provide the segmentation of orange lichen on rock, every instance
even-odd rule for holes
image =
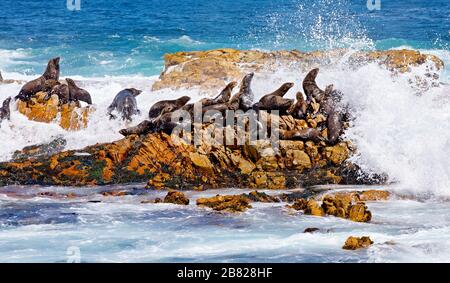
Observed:
[[[165,88],[186,88],[197,87],[206,92],[215,92],[224,87],[227,82],[240,79],[245,73],[257,71],[262,72],[272,72],[281,66],[288,68],[294,66],[298,70],[305,72],[315,67],[332,64],[346,58],[352,64],[375,61],[392,69],[402,72],[409,71],[411,66],[421,65],[429,61],[433,63],[434,71],[442,69],[443,61],[433,55],[422,54],[413,50],[396,50],[361,52],[351,54],[348,58],[344,57],[349,52],[344,49],[325,51],[301,52],[297,50],[287,51],[277,51],[267,52],[255,50],[238,50],[225,48],[216,50],[185,52],[179,52],[165,55],[165,69],[160,76],[160,80],[154,83],[153,90],[157,90]],[[318,122],[312,120],[313,124]]]
[[[27,116],[29,120],[46,123],[57,122],[63,128],[67,130],[77,130],[87,127],[89,115],[93,110],[93,108],[89,106],[84,107],[80,107],[77,103],[73,102],[66,104],[61,104],[56,94],[52,96],[46,101],[47,92],[39,92],[27,102],[18,100],[17,104],[18,110],[21,114]]]
[[[250,202],[248,198],[242,195],[228,195],[224,196],[219,195],[209,198],[201,198],[197,199],[197,206],[203,206],[211,208],[217,211],[238,212],[242,212],[246,210],[251,207]]]
[[[189,200],[182,192],[176,191],[169,191],[165,198],[164,199],[164,203],[169,203],[181,205],[187,205],[189,204]]]
[[[341,248],[348,250],[354,250],[362,248],[366,248],[373,244],[373,241],[367,236],[360,237],[356,237],[350,236],[346,241],[343,247]]]

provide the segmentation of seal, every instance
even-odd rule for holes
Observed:
[[[202,99],[201,101],[204,106],[208,106],[217,104],[228,103],[232,95],[232,90],[236,87],[237,83],[238,82],[234,81],[227,84],[227,85],[215,98],[211,99]]]
[[[68,85],[64,84],[57,84],[52,88],[47,97],[47,99],[54,95],[57,95],[59,99],[60,104],[65,104],[70,102],[70,94]]]
[[[129,88],[121,91],[116,95],[113,101],[107,110],[109,115],[111,119],[117,118],[111,112],[115,110],[121,114],[123,120],[132,121],[132,116],[140,113],[137,104],[136,97],[143,91],[133,88]]]
[[[0,109],[0,122],[5,119],[10,120],[10,105],[11,97],[8,97],[8,98],[4,100],[1,108]]]
[[[153,105],[152,106],[149,111],[149,118],[152,119],[157,118],[161,114],[163,109],[168,106],[173,106],[174,110],[173,111],[181,108],[187,104],[187,103],[190,99],[191,98],[187,96],[183,96],[175,100],[163,100],[158,102]]]
[[[284,83],[282,86],[272,93],[263,96],[255,106],[253,106],[253,109],[262,110],[279,110],[281,115],[286,114],[293,104],[295,100],[291,99],[286,99],[282,97],[294,86],[294,83]]]
[[[343,93],[338,90],[334,90],[334,85],[328,85],[325,92],[325,97],[321,103],[321,112],[326,115],[327,119],[328,138],[328,142],[330,145],[334,145],[338,142],[339,138],[342,133],[344,122],[344,118],[346,114],[343,108],[340,103]]]
[[[316,129],[312,128],[306,128],[308,129],[296,130],[289,130],[291,131],[284,130],[280,130],[279,135],[280,139],[285,140],[299,140],[306,141],[311,140],[315,142],[319,142],[325,140],[322,136],[320,131]]]
[[[45,91],[46,83],[47,80],[51,80],[58,81],[59,79],[60,71],[59,62],[61,58],[57,57],[52,59],[48,62],[47,67],[43,75],[34,80],[26,83],[21,89],[19,93],[15,98],[16,100],[19,99],[23,101],[27,101],[35,94],[40,91]]]
[[[253,72],[244,76],[242,80],[239,92],[232,97],[229,102],[229,104],[231,108],[231,110],[235,110],[239,109],[245,111],[252,109],[254,98],[254,94],[251,88],[251,83],[254,76]]]
[[[307,98],[309,104],[312,100],[313,97],[319,104],[324,98],[326,96],[325,92],[318,87],[316,81],[315,81],[319,71],[319,68],[314,68],[316,69],[311,70],[306,76],[303,81],[303,89],[305,94]]]
[[[85,102],[91,106],[92,102],[91,96],[88,91],[78,87],[72,79],[68,78],[66,78],[67,84],[69,89],[70,97],[70,101],[81,101]]]
[[[288,110],[288,114],[292,115],[294,119],[302,119],[306,118],[308,106],[308,104],[305,100],[302,92],[297,92],[296,97],[296,103],[292,105],[290,109]]]
[[[157,117],[153,119],[149,120],[145,120],[137,125],[136,126],[120,130],[119,133],[124,136],[135,135],[140,135],[147,134],[153,132],[166,131],[171,130],[178,124],[171,122],[171,116],[175,109],[175,105],[167,105],[161,110],[161,114]]]

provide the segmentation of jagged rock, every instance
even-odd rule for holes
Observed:
[[[185,88],[198,87],[207,92],[215,93],[224,87],[227,82],[240,79],[247,72],[272,72],[282,67],[291,68],[298,72],[305,72],[318,66],[326,66],[345,59],[352,65],[357,66],[363,62],[377,62],[399,72],[408,72],[412,66],[421,65],[428,61],[432,61],[432,76],[438,75],[438,71],[443,68],[443,62],[438,57],[410,50],[396,50],[361,52],[352,53],[349,57],[344,58],[348,51],[342,49],[327,51],[303,52],[295,50],[266,52],[255,50],[218,49],[206,51],[180,52],[165,55],[165,68],[158,81],[153,84],[153,91],[165,88]]]
[[[169,203],[181,205],[187,205],[189,204],[189,200],[183,193],[176,191],[169,191],[165,198],[164,199],[164,203]]]
[[[65,148],[67,142],[64,138],[58,137],[49,143],[37,145],[30,146],[26,147],[21,150],[14,153],[12,159],[15,160],[26,158],[47,157],[61,151]]]
[[[46,101],[47,93],[45,92],[39,92],[27,102],[18,100],[17,104],[18,110],[21,114],[27,116],[29,120],[40,122],[49,123],[55,121],[63,128],[67,130],[78,130],[87,127],[88,120],[90,113],[94,110],[91,106],[81,107],[75,102],[71,102],[67,104],[61,104],[57,95],[53,95]]]
[[[243,196],[247,197],[250,201],[255,202],[262,202],[267,203],[280,202],[280,199],[277,197],[268,195],[268,194],[256,191],[253,191],[248,194],[243,194]]]
[[[391,192],[379,190],[367,190],[369,191],[364,191],[359,193],[359,199],[362,201],[377,201],[390,199],[389,198],[391,194],[389,193]]]
[[[251,207],[249,199],[245,196],[241,195],[228,195],[224,196],[219,195],[209,198],[201,198],[197,199],[197,206],[203,206],[211,208],[216,211],[239,212],[243,212],[247,210],[247,209]]]
[[[348,218],[353,221],[358,222],[368,222],[371,220],[372,216],[371,212],[368,209],[364,202],[360,202],[358,203],[350,206],[348,213]]]
[[[109,196],[115,197],[119,197],[127,195],[127,192],[123,191],[105,191],[100,193],[102,194],[102,195],[106,197],[111,197]]]
[[[316,216],[324,216],[325,214],[322,208],[315,200],[311,199],[306,202],[306,207],[304,210],[305,214]]]
[[[354,250],[362,248],[366,248],[373,244],[373,241],[369,238],[371,237],[366,236],[360,237],[362,238],[350,236],[346,241],[343,247],[341,248],[348,250]]]
[[[347,144],[345,143],[341,143],[337,145],[332,147],[327,147],[325,148],[327,159],[331,161],[334,165],[340,164],[345,161],[349,157],[350,153],[350,151]]]

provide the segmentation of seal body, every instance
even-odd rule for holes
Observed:
[[[11,97],[8,97],[7,99],[3,101],[2,106],[0,109],[0,122],[5,119],[9,120],[10,118],[10,105]]]
[[[306,96],[308,102],[311,102],[313,97],[317,102],[321,102],[324,98],[325,96],[325,92],[318,87],[316,81],[315,82],[318,72],[319,72],[319,68],[314,68],[316,69],[311,70],[306,76],[303,81],[303,89]]]
[[[296,96],[296,100],[295,104],[292,105],[288,111],[288,114],[292,115],[295,119],[302,119],[306,118],[308,106],[308,104],[305,100],[302,93],[301,92],[297,92]]]
[[[245,111],[252,109],[254,98],[254,94],[251,88],[251,84],[254,74],[255,73],[250,73],[243,77],[241,84],[239,92],[232,97],[229,102],[229,107],[230,105],[231,110],[235,110],[239,109]]]
[[[157,132],[164,132],[170,135],[171,131],[179,124],[172,122],[172,114],[176,111],[174,105],[168,105],[162,109],[159,116],[150,120],[145,120],[136,126],[125,129],[120,130],[119,133],[125,136],[134,135],[132,134],[140,135]]]
[[[63,84],[59,84],[57,85],[56,85],[52,88],[50,93],[50,97],[53,95],[57,95],[61,104],[64,104],[69,103],[70,99],[70,95],[69,88],[67,85]]]
[[[46,81],[48,80],[59,81],[60,69],[59,62],[61,58],[57,57],[52,59],[48,62],[47,67],[43,75],[34,80],[26,83],[22,88],[19,93],[14,99],[19,99],[23,101],[28,101],[32,96],[38,92],[42,91],[46,91]]]
[[[274,92],[266,95],[261,98],[257,104],[257,110],[279,110],[281,115],[286,114],[289,109],[293,105],[294,101],[291,99],[286,99],[282,97],[293,87],[294,83],[285,83],[278,89]],[[255,107],[252,108],[255,109]]]
[[[112,103],[108,108],[108,113],[112,119],[116,117],[111,112],[115,110],[121,114],[123,120],[132,121],[132,116],[140,113],[137,104],[136,96],[137,96],[143,91],[132,88],[128,88],[130,89],[125,89],[119,92],[115,97]]]
[[[209,106],[219,104],[228,103],[231,97],[233,89],[234,89],[237,84],[238,83],[234,81],[230,83],[213,99],[202,99],[201,101],[203,106]]]
[[[70,97],[70,101],[81,101],[85,102],[91,106],[92,102],[91,96],[88,91],[85,90],[77,86],[73,80],[69,78],[66,78],[67,83],[69,90]]]
[[[304,141],[311,140],[315,142],[319,142],[324,140],[319,130],[312,128],[306,128],[308,129],[296,130],[292,130],[288,131],[284,130],[280,130],[279,135],[281,140],[300,140]]]
[[[150,108],[149,113],[149,118],[152,119],[156,118],[161,115],[162,112],[165,107],[172,106],[174,110],[177,110],[185,106],[190,99],[191,98],[187,96],[183,96],[175,100],[166,100],[160,101],[156,103]]]

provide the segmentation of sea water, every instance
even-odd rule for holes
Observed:
[[[204,95],[197,90],[150,90],[163,68],[163,53],[228,47],[265,50],[298,49],[302,51],[348,48],[350,53],[360,50],[409,48],[436,55],[444,61],[446,67],[440,73],[441,86],[425,90],[414,88],[409,81],[416,75],[423,76],[424,68],[414,68],[411,74],[395,75],[377,64],[367,64],[355,69],[342,62],[321,70],[317,80],[320,87],[332,83],[344,92],[344,98],[352,107],[355,117],[352,127],[344,133],[359,149],[351,159],[368,172],[387,173],[393,185],[387,188],[409,198],[367,204],[374,215],[371,224],[361,224],[331,217],[320,218],[293,213],[280,204],[255,204],[253,209],[238,215],[216,213],[195,206],[195,199],[202,194],[188,192],[192,204],[186,207],[164,204],[141,204],[141,200],[162,196],[162,192],[144,191],[142,184],[132,188],[119,186],[108,189],[133,191],[126,197],[103,197],[99,192],[105,188],[64,188],[8,187],[0,189],[0,261],[66,261],[74,248],[84,262],[113,261],[274,261],[289,262],[328,261],[450,261],[449,233],[450,159],[450,99],[449,2],[445,0],[429,1],[381,0],[381,10],[369,10],[366,1],[333,0],[233,1],[229,0],[189,1],[81,1],[80,11],[69,11],[64,0],[38,1],[6,1],[0,2],[0,69],[5,79],[30,80],[41,74],[49,57],[61,56],[61,76],[75,78],[92,94],[95,110],[87,128],[77,132],[66,132],[57,125],[29,121],[14,109],[10,121],[3,121],[0,128],[0,161],[9,160],[15,150],[62,136],[67,140],[67,149],[76,149],[99,142],[108,142],[122,138],[117,130],[143,121],[151,104],[159,100],[188,95],[195,101]],[[106,109],[118,91],[128,87],[142,88],[143,92],[137,99],[143,114],[130,124],[106,119]],[[272,91],[286,81],[296,82],[295,88],[286,95],[293,98],[305,73],[281,68],[272,74],[255,74],[253,88],[257,98]],[[370,235],[375,243],[370,249],[354,252],[343,251],[341,247],[349,235]],[[66,191],[76,192],[79,196],[68,200],[35,195],[40,191]],[[0,101],[19,92],[21,83],[0,85]],[[322,232],[314,234],[301,233],[308,227],[320,227]],[[240,193],[233,189],[203,193]]]

